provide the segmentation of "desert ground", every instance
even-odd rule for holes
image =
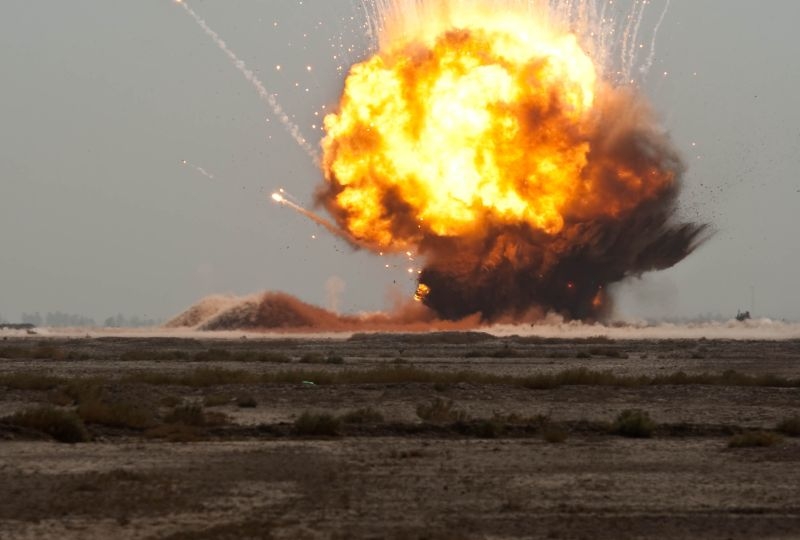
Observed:
[[[799,538],[800,526],[800,341],[556,339],[454,332],[425,334],[358,334],[342,338],[82,337],[5,336],[0,348],[0,538],[376,538]]]

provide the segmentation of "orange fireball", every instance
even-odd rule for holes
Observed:
[[[601,110],[595,106],[597,93],[604,91],[594,64],[573,34],[545,27],[529,17],[483,11],[474,6],[459,16],[460,27],[449,17],[434,18],[411,33],[405,32],[370,59],[353,67],[348,77],[339,112],[325,117],[324,168],[334,194],[329,206],[342,224],[360,243],[378,249],[402,251],[430,236],[447,237],[479,235],[488,224],[523,224],[552,235],[560,232],[571,215],[614,215],[625,210],[626,201],[607,201],[589,163],[593,136]],[[670,178],[633,176],[627,179],[637,193],[628,204],[636,203]]]
[[[426,259],[415,298],[446,318],[455,319],[478,312],[487,320],[551,309],[575,318],[593,318],[611,310],[602,288],[629,275],[671,266],[689,254],[702,241],[703,225],[672,223],[683,165],[644,99],[631,87],[612,84],[583,45],[587,40],[529,6],[531,2],[464,0],[390,2],[377,53],[350,69],[337,113],[326,116],[323,165],[326,182],[317,196],[355,243],[378,252],[419,252]]]

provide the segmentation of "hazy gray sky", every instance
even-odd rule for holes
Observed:
[[[269,193],[282,186],[306,205],[322,176],[236,69],[181,8],[169,0],[40,2],[4,0],[0,16],[0,316],[16,320],[23,311],[69,311],[102,319],[117,312],[167,318],[204,296],[216,293],[246,294],[269,289],[287,291],[307,301],[326,305],[325,281],[337,276],[345,283],[339,307],[347,311],[383,309],[393,294],[410,294],[414,286],[404,269],[385,270],[385,260],[351,250],[296,214],[268,202]],[[749,308],[752,285],[759,315],[800,320],[800,295],[796,277],[800,268],[800,126],[798,38],[799,2],[787,1],[674,0],[658,36],[657,59],[645,87],[689,165],[683,204],[685,215],[711,221],[719,232],[708,244],[678,267],[621,288],[621,309],[628,315],[690,316],[710,312],[734,315],[737,308]],[[311,139],[322,105],[335,106],[343,75],[332,55],[342,53],[341,42],[362,54],[368,41],[359,27],[358,0],[243,0],[236,2],[198,0],[190,4],[258,75]],[[650,16],[659,16],[661,1],[655,0]],[[210,179],[193,167],[201,167],[215,177]]]

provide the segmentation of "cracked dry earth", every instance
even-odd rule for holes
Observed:
[[[210,408],[228,415],[230,426],[211,431],[192,442],[170,442],[146,437],[139,431],[88,425],[93,441],[68,445],[26,432],[0,429],[0,538],[125,539],[202,538],[429,538],[433,539],[568,538],[800,538],[800,439],[788,437],[769,447],[728,449],[730,434],[742,429],[773,429],[780,420],[800,413],[800,388],[793,386],[668,385],[635,387],[569,386],[536,391],[511,385],[466,382],[444,385],[411,382],[384,384],[247,384],[198,387],[127,384],[121,378],[127,373],[154,372],[186,373],[199,365],[190,359],[123,361],[125,351],[183,350],[191,353],[213,349],[277,351],[296,361],[309,351],[342,355],[345,364],[312,366],[320,371],[365,370],[387,365],[396,358],[428,370],[444,372],[465,369],[486,373],[523,375],[583,367],[628,375],[654,375],[678,371],[720,373],[732,368],[743,374],[800,378],[800,347],[797,342],[605,342],[602,357],[591,343],[559,341],[541,343],[452,335],[421,342],[402,336],[381,336],[371,340],[251,340],[246,341],[86,339],[47,342],[60,350],[81,353],[80,359],[0,359],[0,374],[39,373],[71,378],[106,377],[109,391],[144,401],[199,400],[213,394],[246,392],[257,400],[257,407],[243,409],[227,402]],[[382,413],[388,426],[422,424],[415,407],[438,397],[451,400],[471,417],[484,419],[494,414],[543,415],[565,425],[569,436],[560,444],[547,443],[539,434],[493,434],[490,438],[455,432],[383,428],[346,431],[337,437],[299,437],[289,428],[303,411],[341,412],[369,406]],[[622,409],[643,408],[659,423],[694,425],[686,434],[657,431],[652,439],[629,439],[594,429],[580,429],[581,422],[610,422]],[[52,391],[0,387],[0,417],[46,402]],[[302,368],[296,365],[221,360],[201,365],[256,372]],[[511,346],[514,357],[492,357],[497,348]],[[20,339],[13,346],[41,344]],[[258,426],[284,426],[283,431]]]

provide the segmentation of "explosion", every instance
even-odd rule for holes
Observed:
[[[643,98],[631,84],[617,84],[604,75],[601,50],[591,51],[586,38],[549,14],[547,5],[534,11],[523,2],[442,0],[388,5],[377,52],[349,70],[338,112],[326,116],[323,165],[326,181],[317,198],[359,246],[378,252],[416,251],[426,259],[416,297],[443,318],[458,319],[478,312],[487,321],[554,311],[571,318],[596,319],[609,312],[607,286],[630,275],[670,267],[686,257],[702,241],[703,225],[675,222],[676,201],[684,166]]]

